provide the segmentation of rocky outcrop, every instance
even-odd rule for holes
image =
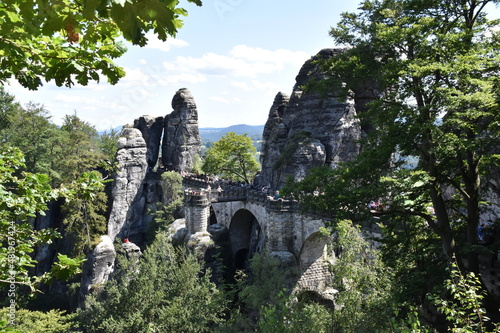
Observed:
[[[172,102],[173,112],[165,117],[142,116],[134,121],[134,125],[125,127],[122,131],[118,144],[118,151],[116,159],[118,163],[118,169],[112,189],[112,206],[108,226],[108,234],[113,240],[117,237],[123,239],[127,238],[141,246],[145,235],[152,227],[152,216],[147,212],[156,210],[156,204],[162,202],[163,193],[160,174],[164,169],[155,170],[158,160],[160,148],[162,144],[162,164],[167,170],[184,171],[190,171],[197,155],[201,153],[201,140],[199,135],[197,110],[193,97],[187,89],[180,89],[173,98]]]
[[[146,160],[146,156],[147,150],[146,143],[140,130],[135,128],[124,128],[118,142],[118,150],[116,159],[118,164],[118,170],[115,177],[112,190],[112,197],[113,201],[110,216],[108,223],[108,235],[113,241],[115,237],[124,238],[133,238],[134,230],[141,226],[144,218],[145,212],[144,210],[146,199],[142,194],[144,189],[143,182],[147,172],[148,164]]]
[[[201,140],[199,134],[197,108],[193,97],[188,89],[184,88],[177,91],[172,101],[173,112],[165,117],[164,126],[164,136],[162,146],[162,161],[163,165],[167,170],[184,171],[190,171],[196,156],[199,156],[201,151]]]
[[[305,175],[310,168],[322,165],[328,165],[332,167],[341,162],[352,160],[360,151],[358,140],[364,135],[357,117],[357,112],[355,99],[344,99],[333,92],[323,93],[312,91],[303,91],[303,86],[311,80],[323,79],[326,75],[315,61],[319,59],[327,59],[343,51],[339,49],[324,49],[303,65],[296,78],[296,83],[290,97],[278,92],[272,106],[264,129],[261,159],[262,171],[259,177],[259,185],[270,185],[274,188],[278,188],[283,185],[287,175],[292,175],[299,179]],[[360,102],[360,106],[365,104]]]
[[[134,127],[140,130],[145,141],[147,149],[147,153],[146,156],[148,165],[150,168],[154,168],[158,161],[159,154],[161,141],[163,133],[164,117],[142,116],[134,121]]]
[[[93,291],[98,291],[109,278],[114,269],[114,264],[116,253],[112,239],[108,236],[101,236],[101,241],[87,258],[84,267],[81,280],[79,299],[79,307],[85,307],[85,299],[87,295]]]

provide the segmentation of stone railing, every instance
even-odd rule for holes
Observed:
[[[209,201],[213,202],[246,201],[261,205],[271,210],[288,211],[299,211],[298,202],[293,200],[281,199],[276,200],[271,196],[261,190],[256,188],[252,185],[241,184],[223,181],[212,181],[202,177],[187,177],[183,178],[183,186],[192,194],[196,194],[205,192]]]

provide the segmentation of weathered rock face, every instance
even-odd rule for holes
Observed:
[[[97,288],[101,287],[109,278],[114,269],[114,264],[116,253],[112,239],[108,236],[101,236],[101,241],[87,258],[84,267],[82,275],[79,298],[79,307],[85,307],[85,299],[87,295]]]
[[[489,204],[482,207],[481,212],[481,222],[489,222],[494,223],[499,221],[500,211],[500,167],[495,167],[490,170],[490,177],[486,179],[482,186],[481,195],[483,195],[484,200],[488,201]]]
[[[262,171],[259,180],[259,185],[270,185],[274,188],[282,187],[287,175],[293,175],[300,179],[310,168],[326,164],[334,167],[339,162],[352,160],[360,151],[358,140],[364,135],[356,117],[357,113],[355,100],[344,100],[332,93],[326,95],[313,91],[305,92],[300,88],[311,79],[322,79],[325,75],[314,61],[320,58],[328,58],[343,51],[335,49],[324,49],[304,64],[296,78],[296,83],[290,98],[282,93],[277,95],[269,114],[269,118],[264,129],[261,159]]]
[[[184,88],[177,91],[172,101],[173,112],[165,117],[164,128],[164,134],[162,146],[162,158],[163,166],[169,170],[182,171],[190,171],[196,155],[200,156],[201,148],[201,140],[199,134],[197,108],[193,97],[188,89]]]
[[[153,171],[158,161],[160,145],[163,137],[162,150],[162,164],[168,169],[178,171],[191,171],[196,155],[201,153],[201,140],[199,135],[197,110],[193,98],[187,89],[180,89],[173,98],[172,104],[174,111],[165,117],[142,116],[134,121],[134,127],[129,126],[124,128],[119,139],[117,156],[118,170],[112,190],[113,203],[108,224],[108,234],[113,240],[117,237],[122,239],[127,238],[136,243],[141,245],[145,235],[151,227],[152,216],[146,212],[150,210],[154,211],[157,203],[162,202],[163,191],[161,185],[160,171]]]
[[[146,154],[148,166],[152,169],[157,164],[159,155],[161,141],[163,130],[164,118],[162,117],[142,116],[134,121],[134,127],[140,130],[145,141],[147,148],[147,154]]]
[[[140,247],[136,245],[136,244],[129,241],[124,241],[126,242],[122,243],[122,247],[125,252],[126,258],[129,260],[137,260],[141,257],[142,253]]]
[[[118,142],[118,150],[117,155],[118,169],[113,186],[112,193],[113,202],[108,225],[108,234],[113,241],[115,237],[126,238],[131,238],[132,228],[142,225],[142,221],[144,217],[145,198],[142,194],[143,190],[143,181],[146,175],[148,166],[146,159],[147,150],[145,141],[140,130],[135,128],[124,128]]]

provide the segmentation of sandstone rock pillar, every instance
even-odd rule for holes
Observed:
[[[103,285],[109,278],[114,269],[114,264],[116,253],[112,239],[108,236],[101,236],[101,241],[92,252],[88,256],[84,266],[82,274],[79,298],[79,306],[83,308],[85,307],[85,297],[95,289]]]
[[[173,111],[165,117],[164,126],[164,135],[162,145],[162,161],[163,165],[167,170],[182,171],[191,171],[195,157],[201,153],[201,140],[199,134],[197,108],[193,97],[187,88],[181,88],[174,96],[172,102]]]
[[[123,128],[118,144],[118,150],[117,154],[118,170],[113,185],[112,194],[113,202],[108,225],[108,234],[113,241],[117,237],[123,238],[130,237],[132,227],[142,226],[142,220],[144,217],[145,198],[142,194],[143,187],[143,183],[147,170],[146,154],[147,150],[145,141],[140,130],[135,128]]]

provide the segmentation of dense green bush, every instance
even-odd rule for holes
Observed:
[[[2,322],[8,321],[9,308],[2,308],[0,311],[0,332],[40,333],[64,333],[71,332],[76,326],[76,322],[74,321],[75,315],[71,314],[67,314],[63,311],[55,310],[51,310],[47,312],[33,311],[22,309],[17,309],[15,316],[15,321],[16,325],[9,328],[6,328],[9,326],[2,326]]]
[[[182,253],[174,248],[165,233],[159,233],[152,244],[148,247],[137,265],[121,258],[119,260],[122,271],[115,273],[116,279],[108,282],[101,293],[88,297],[86,309],[78,311],[78,317],[85,332],[92,333],[103,332],[101,333],[126,332],[134,333],[147,332],[210,332],[221,320],[221,315],[225,310],[225,303],[222,295],[210,280],[210,272],[204,270],[194,255]]]

